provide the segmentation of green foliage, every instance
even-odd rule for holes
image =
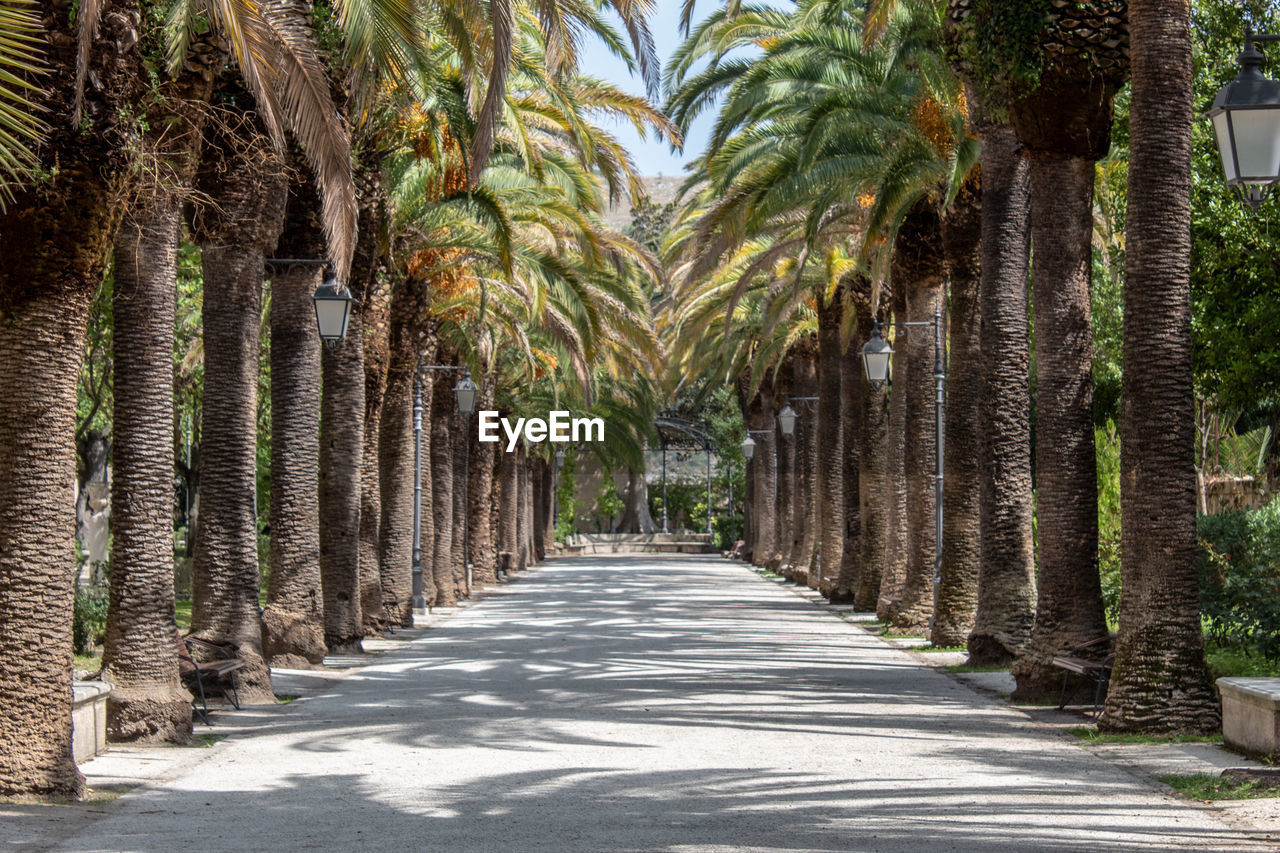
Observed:
[[[734,543],[743,538],[744,518],[741,514],[713,516],[712,520],[714,540],[717,548],[723,551],[727,551],[733,547]]]
[[[1121,570],[1120,440],[1113,423],[1109,421],[1103,426],[1095,429],[1095,447],[1097,467],[1099,544],[1099,566],[1106,617],[1109,625],[1113,627],[1118,624],[1120,600]]]
[[[1202,612],[1210,636],[1217,644],[1234,646],[1246,652],[1257,652],[1269,660],[1280,660],[1280,497],[1259,510],[1231,511],[1200,517],[1197,530],[1205,551],[1200,565]]]
[[[1073,727],[1066,730],[1070,734],[1090,744],[1169,744],[1192,743],[1222,743],[1222,734],[1190,734],[1158,735],[1131,733],[1102,733],[1095,727],[1089,727]]]
[[[1206,643],[1205,653],[1207,664],[1213,679],[1225,677],[1257,677],[1280,678],[1280,660],[1276,659],[1269,660],[1242,647],[1235,645],[1224,645],[1210,639]]]
[[[1160,780],[1184,796],[1200,800],[1237,800],[1280,796],[1280,788],[1271,786],[1255,780],[1225,779],[1214,774],[1203,774],[1180,775],[1172,774],[1160,776]]]
[[[555,526],[555,536],[558,541],[562,542],[575,532],[576,503],[578,460],[577,456],[578,450],[568,449],[565,453],[565,461],[561,468],[556,491],[557,520]]]
[[[75,653],[81,655],[89,655],[102,643],[105,635],[108,605],[108,595],[106,589],[90,587],[76,587],[73,605],[73,648]]]
[[[966,65],[986,100],[992,103],[1002,103],[1019,94],[1034,90],[1044,68],[1045,56],[1039,42],[1049,23],[1050,3],[1046,0],[972,0],[967,27],[961,28],[955,49],[962,62]]]
[[[603,482],[595,504],[594,511],[597,517],[599,526],[602,531],[608,530],[611,526],[611,522],[617,520],[624,508],[624,503],[614,486],[613,471],[606,468],[603,472]]]

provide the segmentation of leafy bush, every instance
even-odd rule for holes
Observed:
[[[1121,538],[1120,465],[1120,442],[1113,422],[1107,421],[1105,426],[1095,429],[1095,440],[1097,471],[1099,539],[1098,553],[1102,592],[1106,616],[1109,625],[1114,626],[1118,623],[1120,600],[1121,578],[1120,562]]]
[[[1280,659],[1280,500],[1280,496],[1261,509],[1224,512],[1199,518],[1198,531],[1204,551],[1201,565],[1202,612],[1210,635],[1218,644],[1239,646],[1259,652],[1269,659]]]
[[[106,627],[108,604],[108,595],[104,589],[91,587],[76,587],[73,607],[73,645],[75,653],[81,655],[89,655],[103,642]]]
[[[737,514],[731,516],[713,516],[713,530],[716,547],[723,551],[731,549],[736,541],[742,538],[744,522],[743,515]]]

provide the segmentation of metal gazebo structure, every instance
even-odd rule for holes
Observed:
[[[710,435],[703,425],[686,419],[673,416],[660,416],[655,419],[654,423],[660,444],[662,463],[662,533],[669,533],[667,489],[667,450],[700,450],[706,454],[706,481],[707,499],[706,534],[712,534],[712,464],[713,450]]]

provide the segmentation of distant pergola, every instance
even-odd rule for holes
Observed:
[[[662,459],[662,532],[668,534],[667,466],[667,449],[680,450],[700,450],[706,454],[706,478],[707,500],[706,533],[712,534],[712,460],[713,450],[710,436],[703,425],[686,419],[672,416],[659,416],[653,421],[659,439]]]

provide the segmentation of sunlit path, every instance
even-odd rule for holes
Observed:
[[[322,694],[295,702],[264,733],[235,736],[169,783],[103,808],[106,815],[58,844],[66,850],[178,850],[396,849],[457,851],[766,850],[964,851],[1250,849],[1250,843],[1205,812],[1153,791],[1147,784],[1030,722],[733,562],[688,557],[583,559],[551,563]]]

